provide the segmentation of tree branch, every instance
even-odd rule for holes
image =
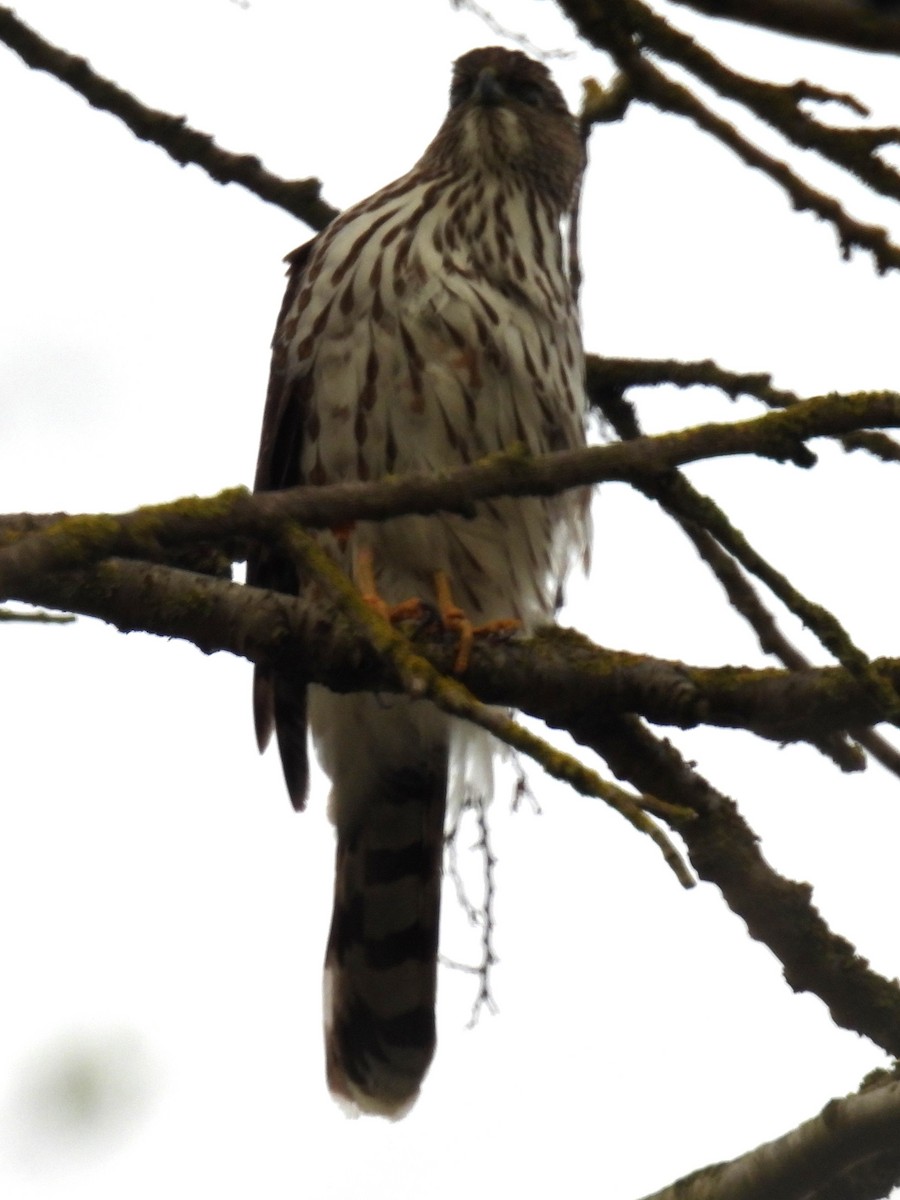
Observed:
[[[333,526],[351,521],[442,510],[472,514],[475,501],[498,495],[552,494],[570,487],[615,479],[654,485],[660,475],[687,461],[745,452],[808,465],[813,461],[804,440],[820,434],[841,432],[867,424],[900,424],[900,396],[888,392],[849,396],[820,397],[748,421],[722,425],[711,424],[656,437],[533,458],[511,451],[432,479],[413,476],[367,484],[308,487],[251,495],[237,488],[207,500],[189,499],[115,516],[71,517],[21,537],[21,517],[13,517],[5,538],[13,543],[0,551],[0,594],[15,596],[19,587],[39,574],[78,568],[113,555],[166,561],[174,548],[230,547],[237,557],[241,541],[270,542],[287,520],[313,527]],[[886,719],[897,719],[898,697],[829,612],[807,600],[753,550],[710,502],[703,504],[702,524],[809,626],[826,648],[861,681]]]
[[[835,1023],[865,1036],[894,1056],[900,1054],[900,987],[876,973],[847,940],[832,932],[812,903],[811,885],[787,880],[772,869],[759,851],[759,839],[742,818],[733,801],[716,791],[667,741],[655,737],[636,717],[614,716],[602,723],[586,713],[580,728],[574,721],[571,731],[575,739],[599,753],[618,777],[677,806],[690,807],[698,819],[678,825],[678,831],[688,848],[690,861],[700,878],[717,886],[730,908],[745,921],[750,936],[766,945],[783,964],[785,980],[793,990],[813,992],[826,1004]]]
[[[498,740],[538,762],[550,776],[565,782],[582,795],[600,798],[654,842],[683,887],[693,887],[694,881],[672,843],[645,810],[657,811],[660,807],[652,796],[633,796],[602,778],[573,757],[555,749],[516,722],[506,711],[482,704],[452,671],[436,669],[427,659],[416,653],[410,641],[366,604],[356,587],[311,535],[287,522],[281,532],[282,547],[296,565],[301,576],[323,590],[330,620],[336,612],[350,619],[351,624],[364,632],[380,659],[393,667],[400,689],[415,699],[428,699],[445,713],[467,721],[494,735]],[[691,818],[691,813],[685,810],[677,814],[683,819]]]
[[[642,797],[656,797],[663,803],[655,809],[677,829],[701,878],[715,883],[754,936],[768,945],[784,964],[786,979],[795,990],[811,990],[825,1001],[837,1023],[866,1035],[894,1055],[900,1052],[900,991],[872,971],[848,942],[832,934],[810,902],[810,887],[780,878],[760,856],[756,839],[730,801],[717,793],[666,744],[653,737],[634,717],[616,715],[617,708],[635,709],[641,696],[651,720],[665,711],[683,725],[707,717],[710,711],[696,685],[697,678],[720,686],[721,708],[736,715],[736,696],[752,697],[755,687],[761,733],[770,719],[779,676],[786,721],[808,722],[817,704],[827,712],[837,692],[858,699],[867,720],[870,697],[840,670],[810,673],[813,690],[803,693],[803,673],[762,672],[728,669],[710,672],[601,651],[576,634],[552,629],[529,642],[477,643],[465,682],[484,702],[515,706],[571,733],[603,756],[617,775],[631,783]],[[47,573],[19,589],[19,600],[74,610],[112,622],[122,630],[140,629],[190,640],[205,652],[227,650],[339,691],[409,689],[394,658],[386,658],[364,625],[333,606],[323,620],[297,599],[157,565],[110,559],[89,570]],[[456,650],[446,635],[414,637],[415,651],[447,673]],[[900,663],[879,662],[886,676],[900,681]],[[698,813],[696,820],[683,819],[687,810]]]
[[[809,740],[855,723],[875,724],[885,715],[862,684],[839,666],[792,671],[738,667],[705,668],[599,647],[573,631],[549,627],[531,638],[477,639],[465,680],[484,702],[519,709],[555,727],[581,731],[582,736],[603,728],[609,714],[638,712],[654,723],[686,728],[702,725],[742,729],[778,743]],[[62,572],[52,568],[20,581],[8,598],[103,619],[124,632],[136,630],[190,641],[205,653],[224,651],[322,683],[336,691],[405,690],[399,675],[372,648],[371,631],[363,636],[354,621],[332,606],[326,623],[311,621],[308,606],[294,597],[247,587],[175,567],[113,557],[89,569]],[[443,674],[451,673],[456,646],[455,638],[428,624],[403,626],[417,652]],[[885,682],[900,687],[900,659],[877,659],[873,665]]]
[[[630,387],[647,387],[669,384],[682,388],[697,386],[716,387],[734,400],[740,395],[754,396],[771,408],[787,408],[802,401],[796,393],[772,386],[771,375],[766,373],[738,373],[720,367],[712,360],[684,362],[678,360],[614,358],[590,354],[586,356],[586,380],[589,394],[620,393]],[[862,430],[842,436],[839,441],[847,451],[864,450],[884,461],[900,462],[900,445],[886,434]]]
[[[198,166],[219,184],[237,183],[267,202],[274,204],[302,220],[314,230],[322,230],[338,212],[321,198],[321,182],[314,178],[286,181],[267,171],[256,156],[229,152],[217,146],[211,136],[190,128],[184,118],[149,108],[116,84],[96,73],[85,59],[72,55],[48,42],[27,26],[8,7],[0,7],[0,39],[31,68],[47,72],[81,95],[94,107],[110,113],[122,121],[137,138],[155,143],[163,149],[181,166],[191,163]]]
[[[740,422],[706,424],[683,430],[621,443],[532,457],[520,449],[491,456],[475,464],[439,474],[390,477],[371,483],[309,486],[251,495],[243,488],[230,489],[207,499],[190,498],[117,515],[56,517],[12,515],[0,518],[0,592],[15,588],[18,581],[49,570],[63,570],[115,555],[167,561],[175,547],[234,546],[242,541],[266,541],[281,522],[290,520],[311,528],[331,527],[355,520],[379,520],[410,514],[428,515],[440,511],[471,515],[476,502],[496,496],[552,495],[566,489],[604,482],[644,480],[699,459],[749,454],[808,467],[814,460],[804,444],[813,437],[836,435],[866,427],[900,427],[900,393],[880,392],[815,397],[787,409]]]
[[[681,472],[671,471],[652,480],[637,482],[636,488],[659,505],[678,525],[713,572],[736,611],[751,625],[765,653],[774,653],[785,666],[795,670],[809,665],[780,632],[772,616],[766,609],[742,567],[759,574],[759,563],[764,562],[756,552],[747,553],[748,544],[714,502],[697,491]],[[620,438],[630,440],[642,434],[634,409],[618,394],[605,389],[590,393]],[[813,743],[845,771],[862,770],[866,761],[858,748],[838,734],[828,734]]]
[[[724,65],[718,58],[690,37],[670,24],[640,0],[616,0],[628,17],[629,24],[638,31],[646,49],[679,64],[723,97],[741,104],[799,148],[812,149],[857,177],[873,191],[900,200],[900,173],[877,155],[883,146],[900,141],[900,129],[895,127],[877,128],[840,128],[824,125],[800,107],[804,100],[836,101],[852,107],[861,115],[868,115],[856,99],[802,81],[791,85],[778,85],[745,76]]]
[[[791,35],[879,53],[900,53],[900,13],[872,0],[673,0],[707,15],[759,26]]]
[[[337,692],[369,690],[405,692],[417,699],[429,699],[445,712],[476,724],[541,765],[551,776],[561,779],[582,794],[599,797],[654,841],[684,887],[694,883],[671,842],[644,810],[673,815],[671,808],[648,797],[630,795],[565,753],[556,750],[511,719],[504,711],[482,704],[452,672],[457,640],[452,634],[449,658],[443,654],[448,639],[444,630],[438,644],[439,667],[416,651],[416,646],[371,610],[345,575],[307,534],[295,527],[283,534],[303,576],[313,576],[327,597],[327,617],[299,599],[156,564],[111,558],[87,570],[61,572],[53,570],[20,589],[22,599],[31,604],[46,595],[49,607],[69,609],[107,621],[124,633],[138,630],[190,641],[205,653],[225,650],[311,682],[322,682]]]
[[[670,359],[629,359],[587,354],[586,359],[586,374],[589,393],[598,387],[621,391],[631,387],[645,387],[669,384],[683,388],[702,386],[718,388],[732,399],[742,395],[754,396],[773,408],[784,408],[800,401],[800,397],[792,392],[772,387],[771,374],[761,372],[749,373],[738,373],[720,367],[711,359],[688,362]]]
[[[735,152],[745,164],[766,174],[785,191],[796,209],[811,211],[834,226],[843,256],[847,258],[854,246],[872,253],[879,274],[900,267],[900,248],[892,243],[883,228],[858,221],[849,214],[834,197],[819,191],[803,180],[785,163],[768,154],[746,138],[733,126],[705,105],[688,89],[668,77],[644,56],[639,49],[641,35],[628,22],[628,0],[558,0],[559,4],[575,23],[582,37],[593,45],[611,54],[619,70],[628,75],[635,97],[666,111],[686,117]]]
[[[881,1200],[900,1182],[900,1082],[895,1081],[832,1101],[819,1114],[783,1136],[729,1162],[711,1165],[646,1197],[642,1200],[783,1200],[838,1200]]]

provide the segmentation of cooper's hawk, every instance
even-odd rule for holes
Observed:
[[[448,115],[431,145],[411,172],[342,214],[325,231],[289,256],[289,284],[276,330],[256,482],[257,490],[444,470],[521,443],[534,455],[583,445],[583,358],[576,310],[564,263],[560,224],[571,203],[584,158],[576,124],[545,67],[520,53],[494,47],[470,51],[455,63]],[[328,1082],[333,1092],[368,1112],[398,1116],[414,1101],[433,1054],[442,842],[449,776],[464,780],[475,737],[426,702],[374,694],[339,695],[259,669],[255,689],[255,715],[261,749],[275,728],[292,802],[302,809],[307,789],[306,720],[332,787],[330,814],[337,828],[336,894],[326,957],[325,1020]],[[496,499],[477,505],[476,516],[413,516],[321,533],[321,542],[358,580],[364,572],[388,605],[414,597],[437,603],[436,578],[449,582],[455,602],[475,624],[516,617],[527,630],[553,615],[565,566],[586,542],[584,497],[571,492],[558,498]],[[296,594],[301,587],[291,562],[263,550],[249,564],[248,582]]]

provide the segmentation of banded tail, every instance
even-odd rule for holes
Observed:
[[[447,750],[423,764],[390,770],[381,764],[364,799],[353,804],[354,819],[346,824],[337,817],[338,832],[334,906],[325,962],[325,1037],[328,1086],[335,1095],[363,1112],[401,1118],[415,1100],[435,1051],[435,1006],[444,818],[447,788]],[[335,795],[333,808],[340,811],[340,795]]]

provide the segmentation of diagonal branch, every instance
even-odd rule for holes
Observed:
[[[751,625],[764,652],[773,654],[790,669],[803,669],[810,664],[784,637],[742,568],[742,564],[759,573],[760,556],[752,549],[748,564],[747,544],[712,500],[698,492],[681,472],[673,471],[649,481],[639,481],[635,486],[642,494],[656,501],[677,523],[715,575],[735,610]],[[640,436],[641,431],[634,409],[615,390],[594,388],[591,395],[620,438],[627,440]],[[866,762],[858,748],[838,734],[830,733],[812,743],[844,771],[863,770]],[[895,770],[900,764],[896,751],[873,731],[854,728],[853,733],[888,769]],[[725,535],[726,546],[709,529],[712,515],[719,536]]]
[[[745,920],[751,935],[769,946],[783,963],[786,979],[793,989],[813,991],[827,1004],[836,1023],[864,1034],[893,1054],[900,1052],[900,993],[895,985],[875,974],[846,941],[830,931],[812,904],[809,887],[782,878],[762,859],[756,838],[728,799],[717,793],[666,743],[654,738],[635,717],[620,717],[583,688],[561,687],[558,678],[542,678],[561,631],[549,631],[537,654],[531,644],[476,645],[472,686],[488,702],[521,704],[556,725],[563,719],[578,740],[602,753],[616,774],[643,793],[664,801],[655,811],[669,814],[701,877],[718,885],[731,908]],[[52,574],[33,582],[21,599],[74,609],[112,621],[122,629],[142,628],[169,636],[187,637],[207,652],[226,649],[341,690],[402,689],[395,662],[383,656],[362,624],[335,607],[323,623],[298,599],[150,564],[110,560],[88,571]],[[497,655],[520,664],[505,685],[492,660]],[[435,643],[437,663],[446,671],[455,650],[442,638]],[[828,703],[841,672],[831,671],[828,686],[818,689],[819,698]],[[611,672],[594,667],[580,678],[598,683]],[[586,646],[584,639],[562,634],[562,645]],[[688,808],[698,815],[691,821],[676,815]],[[798,686],[797,674],[784,678],[789,689]],[[803,701],[789,705],[798,715],[805,707]],[[675,676],[691,670],[671,663]],[[761,683],[778,672],[758,672]],[[900,663],[882,665],[900,675]],[[658,687],[647,686],[648,695],[660,694]],[[844,678],[846,688],[858,686]]]
[[[733,1160],[704,1168],[642,1199],[645,1200],[772,1200],[773,1196],[783,1200],[838,1200],[882,1200],[900,1180],[900,1082],[895,1081],[831,1101],[820,1113],[788,1133]]]
[[[428,699],[447,714],[473,723],[509,746],[539,763],[549,775],[566,783],[582,795],[599,797],[657,845],[679,882],[688,889],[695,883],[671,841],[644,810],[661,808],[652,796],[633,796],[605,780],[571,756],[552,747],[511,718],[503,709],[492,708],[480,702],[459,679],[439,670],[414,650],[411,643],[366,604],[353,583],[309,534],[291,524],[282,531],[282,543],[304,576],[323,589],[329,603],[329,615],[337,611],[365,633],[381,659],[392,666],[402,690],[415,699]],[[688,809],[676,813],[664,804],[663,810],[683,820],[693,817]]]
[[[893,1056],[900,1054],[900,987],[876,973],[847,940],[831,931],[812,902],[812,887],[783,878],[762,857],[757,836],[740,815],[733,801],[716,791],[668,742],[655,737],[634,717],[614,717],[601,725],[587,717],[581,728],[571,727],[572,736],[601,755],[619,778],[674,805],[692,808],[699,815],[695,821],[678,824],[678,831],[687,846],[691,863],[701,879],[717,885],[730,908],[745,921],[750,936],[769,947],[783,965],[785,978],[792,990],[813,992],[826,1004],[835,1024],[866,1036]]]
[[[812,149],[854,175],[875,192],[900,200],[900,173],[877,155],[884,145],[900,142],[900,129],[895,127],[877,128],[839,128],[823,124],[800,107],[803,100],[839,100],[846,104],[850,102],[858,112],[861,107],[853,98],[837,95],[810,84],[778,85],[748,77],[728,67],[696,41],[670,24],[640,0],[616,0],[628,17],[629,24],[638,31],[647,49],[683,67],[723,97],[744,105],[751,112],[801,149]]]
[[[46,71],[84,97],[92,106],[117,116],[139,139],[152,142],[164,149],[179,165],[194,164],[205,170],[210,177],[221,184],[237,183],[267,202],[275,204],[303,221],[315,230],[322,230],[338,212],[321,198],[321,182],[315,178],[287,181],[267,171],[256,156],[229,152],[216,145],[212,137],[188,126],[184,118],[149,108],[119,86],[95,72],[85,59],[72,55],[48,42],[22,22],[10,8],[0,6],[0,39],[31,68]]]
[[[892,688],[879,678],[864,654],[854,643],[831,612],[807,599],[783,574],[775,570],[754,548],[713,501],[696,490],[681,473],[674,470],[633,481],[637,489],[658,502],[665,511],[675,518],[694,541],[694,530],[700,529],[710,536],[747,571],[763,582],[775,596],[813,632],[823,646],[870,689],[895,723],[900,719],[900,701]],[[633,410],[624,402],[608,392],[596,398],[619,434],[633,445],[640,432]],[[828,738],[829,744],[818,746],[847,769],[856,769],[861,764],[852,762],[849,749]],[[787,411],[796,412],[800,406],[791,406]]]
[[[690,538],[702,559],[708,564],[723,588],[731,604],[753,629],[764,652],[770,653],[791,670],[807,670],[811,665],[810,661],[792,645],[777,627],[773,616],[763,603],[758,593],[737,562],[724,550],[710,533],[688,519],[680,523],[686,535]],[[872,729],[857,725],[859,713],[854,711],[847,723],[847,733],[888,770],[900,777],[900,751]],[[837,733],[828,733],[809,741],[830,758],[844,771],[864,770],[865,761],[858,748]]]
[[[759,26],[795,36],[878,53],[893,54],[900,53],[900,14],[870,0],[673,0],[708,15]]]
[[[766,174],[785,191],[796,209],[811,211],[834,226],[843,256],[847,258],[854,247],[871,252],[879,273],[900,268],[900,248],[890,241],[884,228],[862,222],[851,216],[834,197],[820,191],[801,178],[784,162],[771,156],[746,138],[732,125],[706,106],[687,88],[668,77],[644,56],[638,48],[637,34],[624,19],[621,23],[609,15],[611,11],[626,14],[623,0],[582,0],[558,0],[559,4],[575,23],[581,35],[592,44],[611,53],[619,70],[629,77],[635,97],[666,111],[685,117],[730,148],[745,164]]]

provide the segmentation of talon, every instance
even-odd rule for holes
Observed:
[[[444,571],[436,571],[434,577],[434,582],[437,605],[443,627],[446,631],[456,633],[459,639],[453,665],[453,673],[458,675],[464,673],[469,665],[474,637],[473,625],[460,607],[455,604],[448,576]]]
[[[459,634],[459,638],[453,665],[453,674],[462,675],[468,668],[470,662],[472,648],[474,640],[474,630],[472,624],[461,612],[459,617],[447,622],[445,627]]]
[[[395,605],[390,605],[382,598],[377,589],[374,568],[374,555],[372,549],[364,546],[356,552],[353,570],[354,579],[360,591],[363,602],[387,622],[394,623],[402,620],[421,619],[427,612],[426,606],[420,598],[413,597]]]
[[[476,626],[466,617],[464,610],[454,603],[449,579],[444,571],[436,571],[434,577],[434,582],[437,604],[442,624],[445,630],[456,633],[459,638],[453,666],[453,674],[461,675],[468,669],[475,637],[509,633],[522,628],[522,620],[515,618],[505,618],[493,620]]]
[[[481,624],[473,629],[474,636],[484,636],[507,635],[523,629],[523,622],[517,618],[502,618]]]
[[[391,607],[389,611],[389,618],[391,622],[397,622],[405,620],[423,620],[428,614],[428,609],[424,602],[418,597],[412,597]]]

